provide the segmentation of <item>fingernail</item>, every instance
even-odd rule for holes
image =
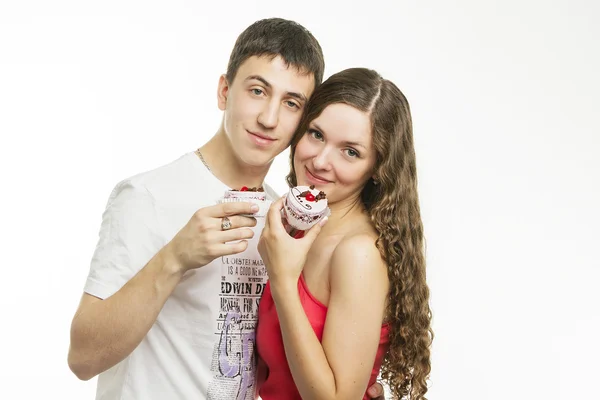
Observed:
[[[321,227],[324,226],[327,221],[328,221],[328,217],[324,217],[319,223]]]
[[[251,210],[252,212],[256,212],[260,210],[259,209],[258,205],[255,205],[255,204],[251,206]]]

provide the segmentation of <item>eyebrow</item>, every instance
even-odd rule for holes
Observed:
[[[361,143],[357,142],[349,141],[345,141],[344,144],[346,145],[360,147],[367,149],[367,147]],[[310,122],[316,127],[316,129],[322,133],[325,133],[323,129],[316,123],[313,121],[314,122]]]
[[[256,80],[257,80],[264,84],[264,86],[270,89],[272,86],[267,80],[262,77],[258,75],[251,75],[246,78],[245,81]],[[306,102],[307,100],[306,96],[301,93],[291,92],[287,92],[286,94],[291,97],[293,97],[303,102]]]

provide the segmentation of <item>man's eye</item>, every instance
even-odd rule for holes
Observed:
[[[253,88],[252,90],[253,94],[258,95],[262,95],[264,93],[261,89]]]
[[[300,108],[298,104],[292,101],[288,101],[286,102],[289,107],[294,108]]]

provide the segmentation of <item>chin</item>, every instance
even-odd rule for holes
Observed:
[[[277,155],[268,154],[263,152],[252,151],[248,151],[239,157],[246,164],[250,166],[257,167],[263,167],[269,165]]]

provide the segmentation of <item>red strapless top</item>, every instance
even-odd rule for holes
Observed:
[[[259,388],[259,394],[262,400],[288,399],[302,399],[294,383],[287,361],[278,317],[272,296],[269,282],[268,282],[259,305],[258,316],[258,322],[256,334],[257,349],[262,363],[268,368],[266,379]],[[302,306],[317,337],[321,342],[327,313],[327,307],[314,297],[310,292],[302,275],[297,284]],[[381,334],[374,364],[368,386],[369,387],[376,381],[388,343],[389,325],[385,323],[381,329]],[[370,399],[365,393],[362,399]]]

